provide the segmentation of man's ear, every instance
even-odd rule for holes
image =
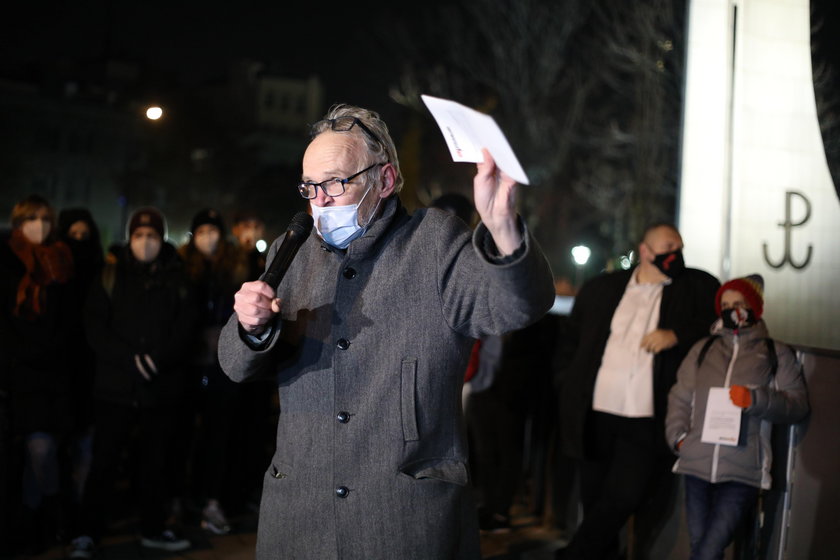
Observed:
[[[382,182],[382,186],[379,194],[380,198],[387,198],[393,194],[394,192],[396,181],[396,170],[394,166],[388,163],[383,166],[380,176]]]

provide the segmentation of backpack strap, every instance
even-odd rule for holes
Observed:
[[[708,351],[711,346],[721,335],[712,335],[707,338],[698,355],[696,364],[699,369]]]

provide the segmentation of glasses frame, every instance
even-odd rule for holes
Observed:
[[[300,195],[305,199],[310,200],[317,197],[317,189],[320,188],[325,196],[333,198],[339,197],[346,193],[346,184],[351,182],[353,179],[377,166],[385,165],[388,162],[375,163],[345,178],[331,178],[321,182],[303,181],[298,184],[298,190]],[[336,183],[341,185],[341,192],[337,194],[329,194],[324,186],[330,183]],[[313,195],[307,196],[304,191],[308,192],[311,187]]]

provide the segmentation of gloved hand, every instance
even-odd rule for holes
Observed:
[[[135,354],[134,359],[135,367],[143,378],[148,382],[151,382],[158,374],[158,369],[149,354]]]
[[[751,405],[751,391],[747,387],[739,385],[733,385],[730,389],[730,400],[737,406],[746,409]]]

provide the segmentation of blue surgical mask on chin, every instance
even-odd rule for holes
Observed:
[[[329,245],[339,249],[346,249],[352,241],[358,238],[365,232],[370,221],[364,226],[360,226],[358,216],[359,207],[370,190],[370,186],[358,203],[344,206],[328,206],[322,207],[310,204],[315,227],[320,237]],[[370,217],[375,216],[376,208],[375,207]]]

